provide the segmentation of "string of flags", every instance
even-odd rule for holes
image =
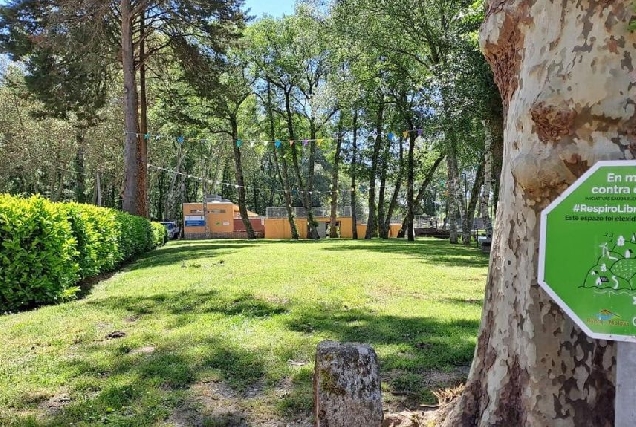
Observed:
[[[335,140],[339,135],[337,132],[334,136],[312,139],[308,138],[296,139],[254,140],[235,139],[235,145],[239,148],[247,144],[251,147],[258,145],[268,146],[272,143],[278,149],[286,145],[290,146],[297,145],[307,146],[313,141],[319,146],[326,142]],[[125,130],[124,135],[133,134],[137,137],[142,137],[146,140],[174,139],[179,145],[183,145],[186,141],[203,143],[214,142],[221,142],[221,139],[211,139],[205,138],[201,139],[191,138],[187,138],[182,135],[174,136],[159,134],[126,132]],[[402,132],[402,138],[407,139],[411,133],[416,134],[419,139],[423,134],[423,129],[414,129],[412,130],[406,130]],[[393,132],[388,132],[386,135],[389,141],[398,141],[398,135]],[[371,138],[377,138],[378,134],[375,129],[368,134]],[[340,134],[344,136],[347,132]]]
[[[213,180],[181,172],[178,172],[172,169],[153,165],[151,164],[147,164],[147,168],[161,171],[176,175],[183,176],[188,179],[192,179],[212,185],[220,185],[226,187],[232,187],[238,189],[242,187],[237,184]],[[275,191],[283,194],[285,190],[273,190],[270,188],[265,189],[263,188],[256,188],[249,186],[242,186],[247,190],[254,190],[254,189],[265,192]],[[316,190],[308,192],[309,195],[316,194],[329,193],[331,192],[323,192]],[[294,193],[305,193],[305,190],[293,188],[290,190]],[[366,185],[361,185],[358,190],[362,192],[366,192]]]

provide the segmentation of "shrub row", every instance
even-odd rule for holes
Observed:
[[[27,199],[0,194],[0,313],[54,302],[74,297],[79,290],[77,285],[79,280],[113,270],[121,263],[164,244],[166,231],[161,224],[111,209],[74,203],[53,203],[39,196],[34,196]]]

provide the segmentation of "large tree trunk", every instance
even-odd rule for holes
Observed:
[[[140,164],[140,172],[138,178],[138,196],[143,202],[143,211],[139,214],[144,216],[149,217],[148,174],[147,175],[148,153],[146,134],[148,134],[148,111],[146,86],[145,43],[145,12],[142,12],[139,17],[140,21],[139,62],[139,118],[140,122],[139,126],[138,149],[138,156]]]
[[[142,169],[139,147],[138,114],[138,97],[135,76],[134,51],[132,21],[131,0],[121,0],[121,41],[124,87],[124,102],[125,136],[124,153],[125,173],[122,206],[123,210],[132,214],[144,216],[146,211],[144,193],[139,187],[142,173],[145,173],[145,166],[143,172]]]
[[[610,342],[589,339],[557,306],[537,284],[540,212],[599,159],[632,159],[636,153],[633,58],[635,37],[627,28],[634,11],[632,1],[594,2],[566,0],[561,2],[490,1],[481,37],[482,47],[493,69],[507,111],[500,202],[496,219],[489,277],[477,348],[465,392],[443,425],[450,426],[614,426],[615,346]]]

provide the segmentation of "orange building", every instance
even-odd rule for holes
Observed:
[[[216,197],[202,203],[183,203],[183,214],[184,238],[189,239],[220,238],[247,238],[247,234],[239,212],[239,206],[230,201]],[[263,237],[264,233],[264,226],[263,219],[253,212],[248,212],[253,229],[258,237]]]
[[[264,221],[265,235],[265,239],[291,239],[291,229],[285,208],[267,208],[267,216]],[[339,238],[353,238],[352,224],[353,222],[352,217],[349,213],[350,209],[345,209],[344,215],[337,216],[335,225],[338,229]],[[321,238],[328,237],[331,220],[330,215],[327,213],[327,209],[317,208],[314,211],[314,219],[318,224],[318,233]],[[304,208],[293,208],[296,228],[300,239],[306,239],[308,235],[308,222]],[[396,237],[401,227],[401,223],[390,223],[389,237]],[[357,232],[359,237],[364,237],[366,233],[367,228],[366,224],[357,223]]]
[[[232,238],[243,239],[248,237],[237,205],[230,201],[216,197],[206,199],[205,203],[183,203],[184,237],[188,239],[224,238]],[[248,212],[251,224],[257,237],[263,237],[267,239],[291,239],[292,235],[286,208],[267,208],[267,214],[265,218],[259,217],[256,213]],[[339,238],[353,238],[352,219],[349,213],[350,209],[345,209],[344,215],[338,216],[334,225],[338,230]],[[318,223],[317,228],[320,238],[328,237],[331,219],[327,209],[317,208],[314,211],[314,219]],[[308,239],[308,222],[306,211],[302,208],[293,208],[294,220],[300,239]],[[390,226],[389,237],[396,237],[401,227],[401,223],[392,223]],[[357,223],[357,233],[360,238],[364,238],[368,225]]]

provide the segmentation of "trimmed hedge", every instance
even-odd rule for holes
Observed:
[[[111,209],[74,203],[54,203],[38,196],[25,199],[8,195],[0,195],[0,313],[56,302],[74,297],[79,290],[77,284],[79,280],[113,270],[121,263],[164,244],[166,231],[161,224]]]

